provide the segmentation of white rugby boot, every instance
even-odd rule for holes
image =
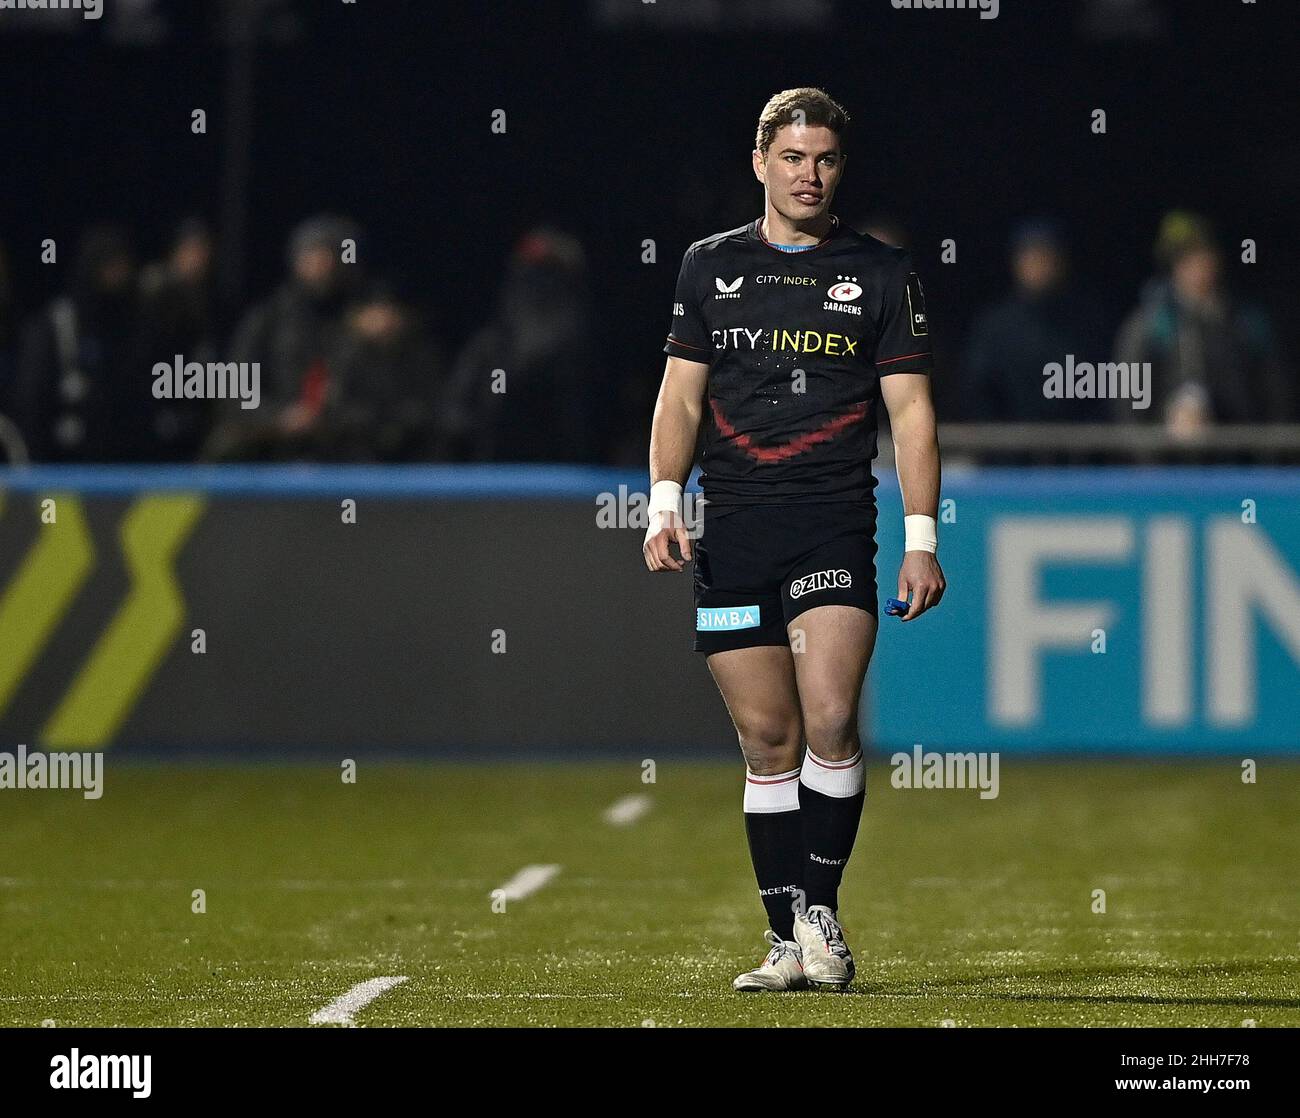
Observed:
[[[851,982],[855,973],[853,957],[844,939],[843,931],[836,917],[836,913],[826,906],[813,905],[804,913],[795,913],[794,934],[801,951],[801,959],[806,980],[815,987],[844,988]]]
[[[800,948],[797,943],[783,940],[768,928],[763,936],[771,946],[771,950],[758,968],[742,974],[733,980],[733,988],[738,991],[784,991],[804,989],[807,985],[802,966]]]

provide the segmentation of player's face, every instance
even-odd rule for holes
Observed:
[[[844,159],[837,134],[824,125],[784,125],[777,133],[764,158],[757,150],[753,154],[755,175],[764,183],[772,206],[784,217],[793,222],[802,222],[819,217],[829,209],[843,170]]]

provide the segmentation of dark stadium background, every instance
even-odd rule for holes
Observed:
[[[758,215],[762,196],[748,166],[755,119],[768,95],[794,84],[823,84],[854,116],[846,179],[835,209],[851,222],[882,209],[902,220],[922,254],[936,342],[941,419],[961,416],[951,370],[970,315],[1007,287],[1006,240],[1014,221],[1043,212],[1060,217],[1070,234],[1077,271],[1118,319],[1152,270],[1151,249],[1159,216],[1177,206],[1210,214],[1230,247],[1249,235],[1262,247],[1245,289],[1269,308],[1297,353],[1295,220],[1300,148],[1294,140],[1296,20],[1287,3],[1157,2],[1165,30],[1153,41],[1086,42],[1078,32],[1086,5],[1075,0],[1003,1],[997,20],[981,21],[975,11],[889,11],[887,1],[836,0],[826,29],[770,32],[746,26],[743,4],[727,30],[657,29],[642,21],[597,30],[589,16],[601,3],[447,5],[411,2],[311,3],[282,0],[269,6],[256,56],[244,279],[239,305],[265,294],[283,274],[285,236],[301,217],[328,208],[354,215],[368,231],[367,262],[396,277],[452,352],[479,322],[494,298],[510,245],[535,221],[574,232],[587,248],[609,385],[630,377],[657,384],[675,267],[687,243]],[[169,30],[156,45],[106,44],[107,22],[84,22],[72,35],[0,33],[0,153],[5,196],[0,239],[10,247],[18,300],[29,311],[55,293],[57,272],[36,262],[40,236],[68,238],[94,220],[121,220],[138,233],[145,254],[162,252],[174,221],[196,211],[221,224],[225,86],[230,54],[214,4],[157,4]],[[189,134],[191,108],[208,109],[208,137]],[[958,265],[937,264],[938,243],[956,237]],[[1108,111],[1108,135],[1088,134],[1092,109]],[[489,134],[490,113],[507,110],[508,134]],[[657,241],[658,266],[639,262],[645,237]]]

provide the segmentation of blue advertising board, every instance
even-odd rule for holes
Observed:
[[[863,727],[877,748],[986,747],[1028,752],[1093,751],[1107,753],[1300,753],[1300,471],[1279,469],[1124,468],[1008,469],[950,472],[943,482],[939,554],[949,586],[940,609],[906,625],[883,615]],[[896,478],[887,474],[880,484],[880,598],[894,595],[902,545],[902,513]]]

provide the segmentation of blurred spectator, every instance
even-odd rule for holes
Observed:
[[[330,362],[338,352],[344,331],[344,310],[360,282],[359,265],[343,262],[343,240],[358,238],[357,226],[345,218],[324,214],[304,222],[291,234],[287,251],[290,276],[270,298],[247,313],[236,332],[228,361],[260,363],[261,403],[257,410],[243,410],[234,402],[224,402],[219,409],[222,418],[203,453],[210,458],[276,458],[299,455],[323,409],[337,371]]]
[[[310,430],[309,446],[312,459],[339,462],[406,462],[428,460],[436,455],[436,409],[443,382],[443,358],[412,312],[388,287],[380,285],[373,288],[346,313],[344,334],[329,363],[334,374],[319,416]]]
[[[1196,214],[1174,210],[1161,221],[1155,256],[1163,272],[1144,286],[1138,306],[1122,326],[1116,344],[1116,361],[1151,363],[1151,408],[1142,411],[1120,406],[1116,413],[1129,421],[1163,422],[1173,434],[1187,435],[1215,423],[1282,422],[1292,417],[1289,384],[1269,318],[1262,309],[1232,298],[1222,283],[1223,258],[1209,222]]]
[[[141,280],[141,350],[144,367],[151,370],[157,362],[172,363],[178,354],[186,361],[208,362],[217,360],[213,278],[213,241],[207,226],[195,218],[180,224],[166,258],[143,269]],[[154,400],[152,416],[155,456],[158,460],[185,461],[194,459],[206,434],[211,407],[209,400]]]
[[[597,378],[585,255],[577,239],[541,226],[527,233],[515,246],[491,320],[469,339],[455,361],[442,419],[453,458],[492,461],[596,461],[605,440],[603,428],[598,430],[599,401],[606,396],[606,385]]]
[[[32,318],[24,330],[14,401],[14,415],[33,461],[120,462],[147,457],[151,441],[149,417],[153,400],[151,369],[141,361],[137,345],[137,305],[134,258],[124,232],[111,226],[91,229],[82,238],[68,289]]]
[[[1062,232],[1055,222],[1039,219],[1022,223],[1013,234],[1009,253],[1015,289],[1000,303],[979,313],[973,324],[964,363],[964,412],[957,418],[998,422],[1089,421],[1103,418],[1108,412],[1101,401],[1049,399],[1044,395],[1045,367],[1073,355],[1076,363],[1101,361],[1106,357],[1108,334],[1103,313],[1090,299],[1071,288],[1068,257]]]

